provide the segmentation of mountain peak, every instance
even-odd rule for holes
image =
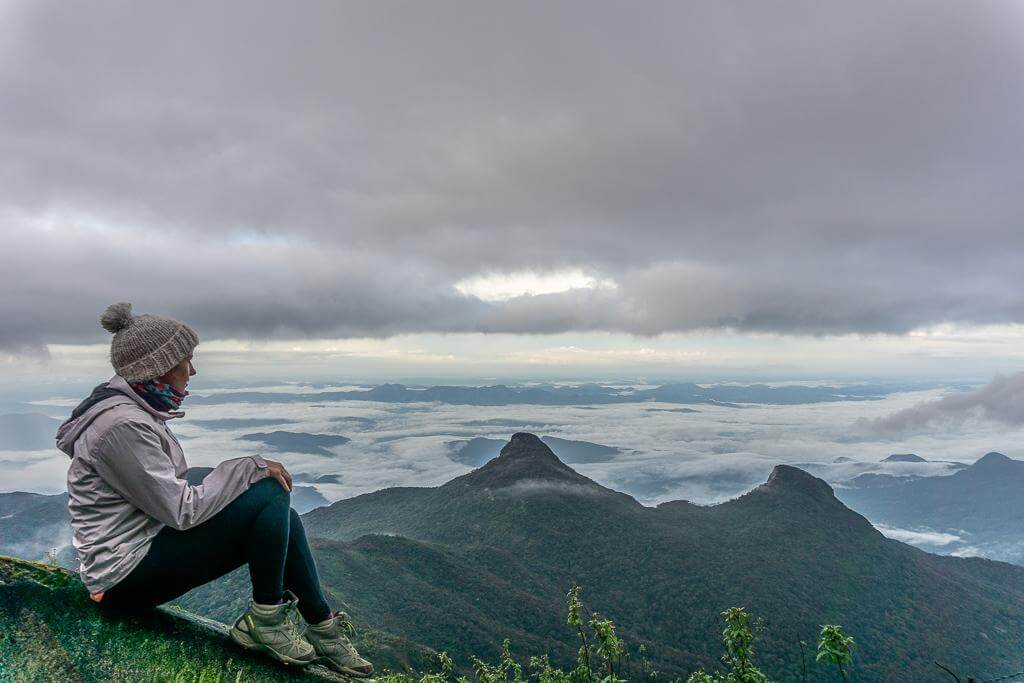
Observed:
[[[497,468],[511,468],[522,469],[525,475],[541,475],[553,473],[579,475],[559,459],[545,442],[535,434],[526,432],[519,432],[512,435],[509,441],[501,450],[498,457],[491,462]]]
[[[1020,462],[998,452],[989,452],[978,460],[971,466],[968,469],[976,471],[997,471],[1015,467]]]
[[[799,468],[781,464],[775,466],[762,488],[772,491],[785,493],[794,492],[802,493],[818,499],[830,499],[835,500],[833,489],[823,480]]]
[[[532,451],[536,449],[546,450],[553,457],[555,456],[537,435],[526,432],[517,432],[511,436],[510,440],[506,446],[502,449],[502,456],[508,451],[516,451],[527,450]]]
[[[499,455],[476,470],[456,479],[449,483],[459,482],[480,485],[490,488],[500,488],[524,480],[543,480],[576,483],[593,483],[563,463],[537,435],[525,432],[520,432],[513,435],[509,441],[501,450]]]
[[[927,460],[919,455],[908,453],[901,454],[893,454],[883,459],[881,462],[903,462],[918,463],[927,462]]]

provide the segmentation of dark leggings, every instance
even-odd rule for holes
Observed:
[[[321,591],[315,563],[310,552],[301,519],[290,506],[290,496],[275,479],[268,477],[255,483],[210,519],[185,531],[164,527],[156,536],[142,561],[120,582],[105,592],[100,605],[114,609],[145,609],[164,603],[248,563],[255,603],[276,604],[282,597],[284,589],[290,589],[298,599],[298,609],[307,622],[316,623],[329,617],[331,611]],[[212,468],[191,468],[186,476],[190,484],[198,484]]]

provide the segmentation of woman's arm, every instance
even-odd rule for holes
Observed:
[[[151,516],[170,527],[181,530],[201,524],[221,510],[256,481],[270,475],[267,462],[258,456],[249,456],[223,461],[205,477],[202,484],[194,486],[176,476],[170,456],[162,449],[160,438],[152,427],[142,422],[128,420],[111,427],[94,450],[94,465],[98,474],[128,501]]]

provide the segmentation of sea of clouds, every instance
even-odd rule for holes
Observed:
[[[576,470],[604,485],[630,494],[648,506],[676,498],[709,504],[732,498],[763,482],[776,464],[785,463],[804,467],[836,486],[863,472],[933,475],[950,473],[946,464],[878,463],[891,453],[916,453],[930,460],[970,463],[993,449],[1018,458],[1024,457],[1024,425],[996,421],[974,414],[897,432],[869,427],[909,409],[948,399],[954,390],[934,389],[893,394],[881,400],[778,406],[752,405],[741,407],[647,403],[583,406],[396,404],[359,401],[204,405],[184,406],[186,416],[169,423],[182,442],[191,466],[213,466],[225,459],[257,453],[282,461],[293,474],[338,475],[338,482],[315,486],[330,501],[393,486],[436,486],[472,469],[451,459],[450,443],[478,436],[504,440],[518,430],[618,447],[622,452],[608,462],[573,465]],[[0,491],[22,490],[52,493],[64,490],[68,457],[55,450],[0,452],[3,474]],[[283,453],[237,438],[245,434],[277,430],[344,435],[352,441],[329,449],[329,455]],[[282,424],[212,430],[202,421],[226,419],[282,420]],[[69,395],[36,402],[40,411],[57,416],[79,400]],[[195,394],[223,393],[224,388],[195,386]],[[292,394],[295,385],[283,385],[275,389]],[[671,412],[676,408],[692,408],[700,412]]]

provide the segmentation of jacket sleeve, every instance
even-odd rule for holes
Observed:
[[[184,530],[202,523],[221,510],[256,481],[268,476],[267,463],[257,456],[249,456],[223,461],[206,476],[201,484],[194,486],[177,477],[170,456],[162,449],[160,438],[152,427],[140,422],[126,421],[115,425],[103,436],[94,451],[94,465],[97,473],[129,502],[159,521],[175,529]]]

